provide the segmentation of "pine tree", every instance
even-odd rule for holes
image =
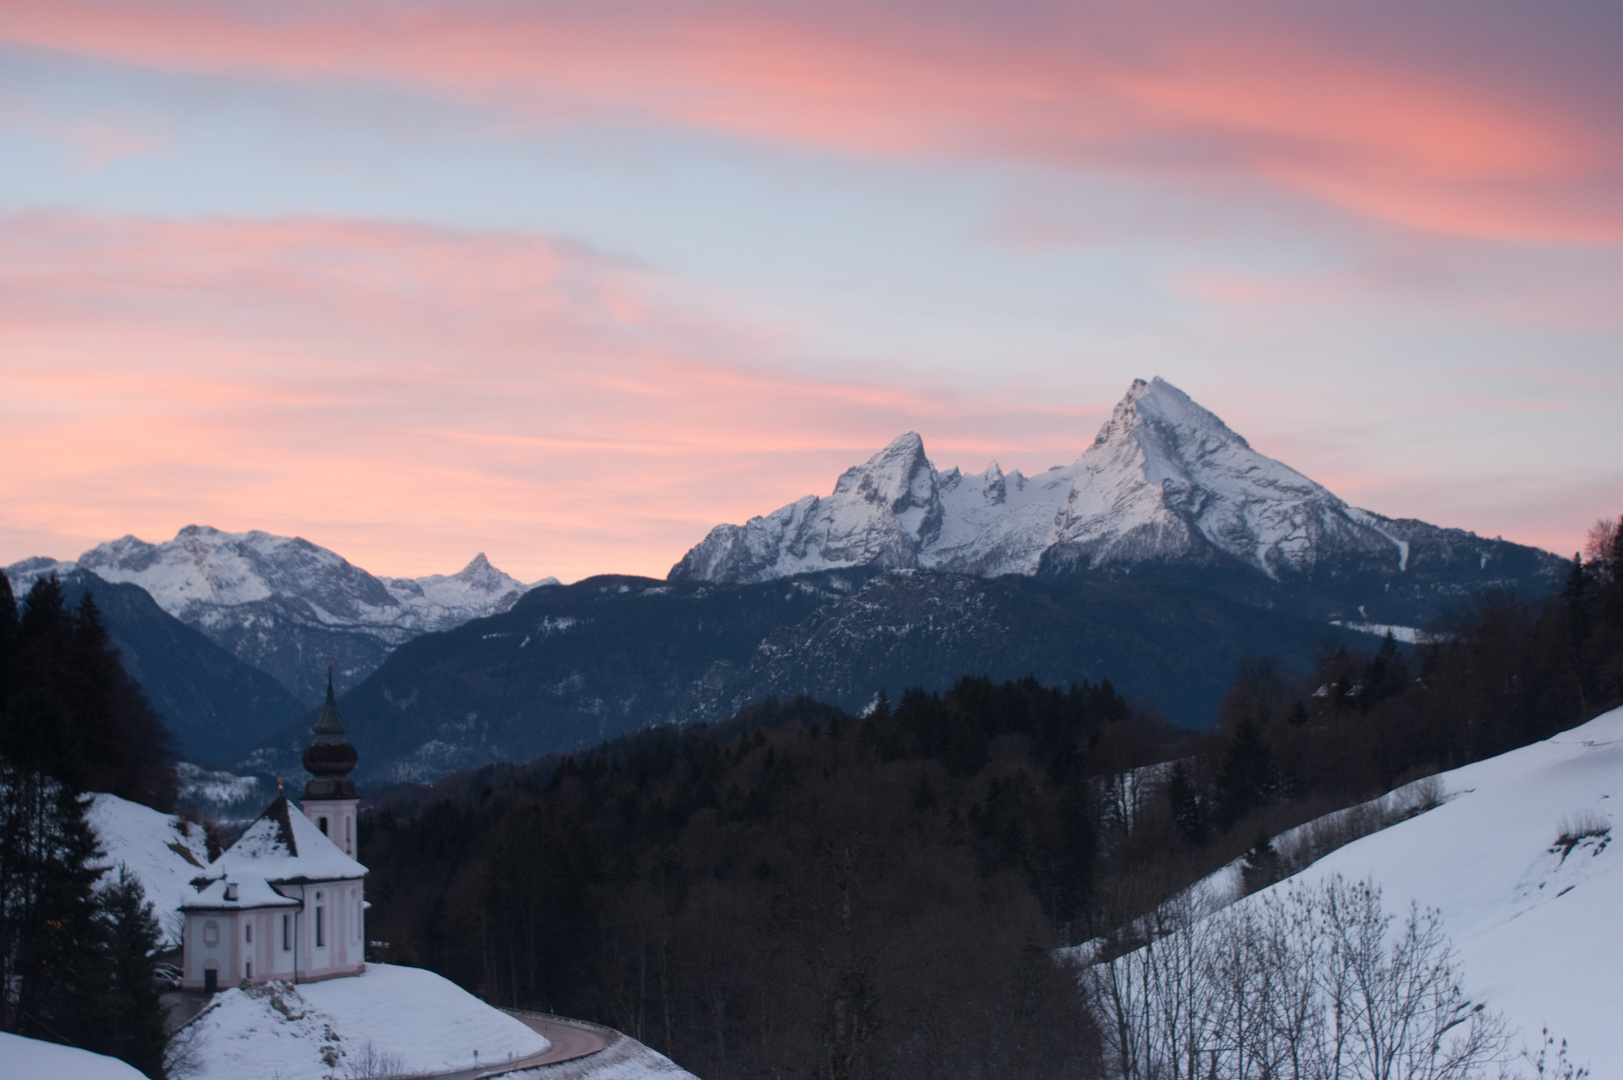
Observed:
[[[164,1013],[155,976],[160,930],[140,883],[120,866],[118,878],[103,887],[99,895],[101,941],[104,957],[97,993],[98,1001],[92,1013],[97,1017],[96,1032],[86,1047],[123,1060],[155,1080],[163,1078],[165,1041]]]
[[[20,768],[37,770],[77,791],[106,791],[165,811],[172,806],[175,795],[173,740],[133,679],[124,671],[90,591],[72,611],[65,606],[60,584],[54,576],[38,580],[28,592],[6,667],[8,687],[0,723],[0,751]]]
[[[1249,812],[1272,801],[1279,789],[1279,777],[1272,755],[1259,727],[1253,719],[1246,717],[1240,722],[1230,743],[1218,781],[1215,820],[1224,831],[1230,829]]]
[[[1195,787],[1183,762],[1179,761],[1174,765],[1168,787],[1168,794],[1175,823],[1188,843],[1198,848],[1207,842],[1207,823]]]
[[[2,715],[8,695],[10,659],[19,631],[16,601],[8,577],[0,572],[0,715]]]
[[[1242,879],[1246,893],[1255,892],[1281,879],[1282,861],[1266,832],[1259,832],[1254,844],[1246,853],[1241,869]]]
[[[84,799],[58,780],[0,759],[0,1027],[24,1035],[83,1047],[89,1040],[95,1019],[84,1006],[102,964],[97,901],[94,885],[102,872],[91,864],[102,855],[86,818]]]
[[[1376,655],[1365,670],[1358,700],[1359,709],[1366,711],[1379,702],[1400,693],[1407,687],[1409,680],[1408,668],[1399,651],[1394,634],[1389,629]]]

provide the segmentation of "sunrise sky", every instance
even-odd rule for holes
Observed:
[[[1134,377],[1164,376],[1252,441],[1359,506],[1572,552],[1594,519],[1623,508],[1623,4],[1601,0],[1065,2],[477,2],[0,0],[0,564],[38,553],[66,559],[125,532],[158,542],[188,523],[302,535],[379,574],[453,572],[479,550],[519,578],[664,571],[708,530],[816,492],[903,431],[918,430],[937,466],[1036,471],[1077,458]]]

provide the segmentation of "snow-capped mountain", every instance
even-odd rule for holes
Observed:
[[[84,569],[109,582],[135,584],[146,590],[164,610],[199,630],[245,662],[275,676],[306,702],[319,701],[324,689],[325,653],[336,656],[340,686],[352,685],[370,673],[394,647],[423,632],[447,629],[472,619],[508,609],[529,587],[490,565],[482,552],[457,574],[407,578],[376,578],[337,554],[301,538],[277,536],[259,531],[232,533],[197,525],[183,527],[173,540],[155,544],[130,536],[100,544],[70,563],[35,557],[12,565],[6,571],[19,593],[41,575]]]
[[[1378,562],[1402,572],[1410,561],[1406,524],[1349,506],[1316,482],[1252,449],[1244,439],[1174,386],[1158,379],[1135,380],[1091,445],[1074,463],[1031,477],[1002,471],[995,461],[978,475],[934,468],[917,433],[904,434],[863,465],[846,470],[828,498],[809,496],[741,526],[719,524],[672,569],[670,578],[738,583],[764,581],[809,571],[856,566],[922,569],[989,576],[1160,563],[1217,564],[1236,561],[1276,579],[1307,573],[1330,561]]]

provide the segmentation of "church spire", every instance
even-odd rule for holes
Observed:
[[[338,712],[333,689],[332,667],[329,663],[328,679],[325,702],[322,712],[311,730],[318,735],[335,735],[342,736],[347,730]]]
[[[329,658],[328,686],[325,703],[321,713],[311,730],[316,737],[303,751],[303,764],[312,777],[306,784],[303,800],[355,799],[354,783],[347,777],[359,759],[356,750],[344,737],[347,730],[337,710],[332,681],[332,662]]]

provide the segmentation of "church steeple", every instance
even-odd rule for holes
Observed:
[[[329,662],[328,683],[325,704],[319,717],[311,729],[316,737],[303,751],[303,764],[313,778],[306,785],[303,800],[307,802],[314,800],[347,800],[356,798],[354,783],[347,777],[358,761],[357,751],[344,737],[346,729],[336,706],[332,680],[332,667]]]

